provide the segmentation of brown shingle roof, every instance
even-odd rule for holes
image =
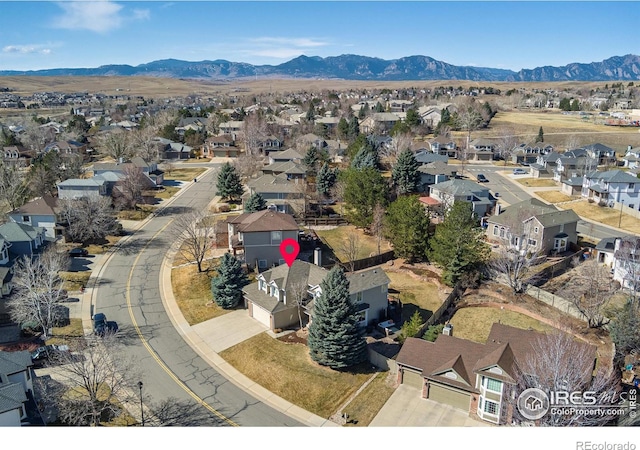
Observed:
[[[233,218],[228,220],[228,223],[239,224],[235,231],[240,232],[282,231],[287,231],[298,230],[299,228],[293,216],[283,213],[268,210],[264,210],[259,212],[242,214]]]
[[[55,211],[57,208],[57,198],[47,194],[42,197],[37,198],[12,211],[10,214],[39,215],[55,215]]]

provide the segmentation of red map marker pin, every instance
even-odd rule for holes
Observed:
[[[292,265],[299,253],[300,249],[299,243],[295,239],[287,238],[282,241],[280,245],[280,252],[287,265],[290,267]]]

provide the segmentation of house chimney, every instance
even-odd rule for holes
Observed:
[[[495,210],[495,215],[499,215],[501,212],[501,205],[498,203],[496,203]]]
[[[631,145],[628,145],[627,151],[631,151],[632,147]]]
[[[321,252],[321,248],[320,247],[316,247],[313,254],[314,264],[318,266],[322,266]]]

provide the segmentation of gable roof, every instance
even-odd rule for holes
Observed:
[[[42,197],[35,198],[22,206],[10,212],[9,215],[55,215],[55,211],[57,208],[57,198],[47,194]]]
[[[16,409],[21,408],[27,400],[26,394],[21,384],[17,383],[11,383],[9,384],[0,384],[0,414]]]
[[[516,203],[507,207],[498,215],[494,215],[488,218],[488,222],[503,225],[511,225],[515,223],[520,223],[534,217],[544,226],[549,226],[550,224],[569,223],[580,219],[573,210],[560,210],[553,205],[547,204],[540,200],[535,198],[529,198],[529,199]],[[563,215],[557,213],[569,213]]]
[[[247,186],[254,190],[255,192],[264,193],[294,193],[301,192],[299,182],[294,181],[288,179],[286,173],[282,173],[277,175],[269,174],[265,174],[258,178],[247,182]]]
[[[434,184],[431,189],[436,189],[454,196],[465,196],[472,195],[483,192],[489,192],[489,189],[469,180],[457,179],[450,180]]]
[[[302,175],[306,174],[306,170],[299,164],[292,161],[284,161],[280,162],[275,162],[266,166],[261,170],[266,171],[270,171],[276,173],[281,173],[293,175]]]
[[[236,230],[243,233],[252,232],[279,231],[289,231],[298,230],[299,228],[293,216],[284,213],[267,210],[269,209],[252,213],[241,214],[233,218],[227,220],[228,223],[237,224]]]
[[[12,222],[8,222],[0,226],[0,235],[9,242],[31,242],[35,240],[38,235],[44,233],[45,229],[41,227],[34,227],[27,224]]]
[[[9,375],[23,371],[33,365],[30,352],[22,350],[24,351],[13,351],[15,352],[0,351],[0,373],[7,375]]]
[[[270,157],[274,159],[286,159],[293,160],[297,159],[302,160],[303,156],[295,150],[291,148],[283,151],[275,151],[277,152],[271,151],[269,154]]]
[[[601,172],[597,171],[591,172],[586,175],[588,180],[598,181],[602,181],[610,183],[636,183],[640,182],[638,178],[632,175],[627,172],[620,170],[610,170]]]

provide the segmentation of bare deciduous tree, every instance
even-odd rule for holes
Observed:
[[[236,170],[241,177],[245,180],[252,178],[260,173],[261,170],[264,165],[264,159],[258,155],[253,156],[243,153],[232,161],[232,165]]]
[[[259,154],[260,145],[267,136],[267,124],[263,114],[258,112],[247,115],[243,120],[242,135],[245,145],[245,150],[247,154],[253,157]]]
[[[300,329],[304,328],[304,315],[303,311],[305,306],[310,298],[310,295],[308,291],[308,286],[305,280],[299,279],[289,283],[288,282],[286,293],[288,301],[292,301],[292,305],[296,306],[299,322]]]
[[[539,280],[540,275],[539,266],[546,258],[538,244],[540,238],[535,236],[533,223],[526,220],[530,214],[523,210],[509,218],[504,223],[498,236],[494,236],[499,242],[497,250],[493,253],[488,265],[490,272],[495,276],[504,276],[515,294],[520,294],[526,291],[527,287]]]
[[[160,158],[159,148],[158,143],[153,140],[157,133],[156,127],[145,127],[143,128],[134,130],[130,132],[131,134],[130,138],[132,143],[133,153],[148,162],[157,162]]]
[[[109,235],[114,235],[120,229],[120,225],[117,220],[109,198],[105,197],[86,197],[75,199],[64,199],[60,200],[60,214],[62,219],[67,225],[67,235],[75,242],[80,242],[84,243],[92,241],[98,241],[103,239]]]
[[[178,234],[184,236],[178,252],[188,261],[197,264],[198,272],[203,272],[202,264],[215,238],[214,221],[202,211],[193,210],[182,215],[178,216],[174,222],[174,228]]]
[[[25,184],[25,177],[23,172],[16,166],[9,164],[3,164],[0,159],[0,205],[4,203],[12,210],[22,205],[23,204],[27,194],[27,188]]]
[[[384,234],[384,224],[385,210],[383,206],[378,203],[374,208],[372,218],[372,222],[370,228],[372,235],[376,238],[377,248],[377,255],[381,255],[381,241]]]
[[[121,404],[138,405],[136,382],[139,378],[138,369],[131,355],[127,354],[112,334],[101,338],[95,336],[87,337],[88,342],[80,341],[67,352],[57,353],[55,357],[58,369],[56,373],[63,386],[56,389],[52,392],[47,392],[47,386],[41,386],[45,393],[44,401],[53,401],[60,418],[64,423],[79,426],[97,426],[123,413]]]
[[[67,269],[69,262],[66,254],[57,252],[54,248],[49,248],[35,258],[23,256],[17,261],[13,281],[15,291],[7,303],[10,309],[11,318],[18,323],[32,323],[42,330],[44,339],[48,338],[51,329],[61,318],[61,302],[65,297],[63,289],[63,282],[58,273]]]
[[[386,159],[392,165],[396,163],[399,154],[406,149],[410,149],[413,141],[413,137],[412,133],[408,132],[406,133],[398,133],[394,135],[390,144],[385,146],[381,146],[379,150],[380,156]]]
[[[498,154],[503,160],[506,166],[507,162],[518,143],[519,142],[513,130],[505,130],[504,134],[498,139],[498,144],[497,146]]]
[[[111,157],[117,161],[121,160],[125,160],[131,157],[133,153],[133,145],[130,133],[123,130],[114,130],[102,135],[98,137],[98,148],[103,155]]]
[[[357,259],[358,253],[360,249],[360,238],[359,234],[355,231],[349,231],[342,240],[337,246],[337,250],[348,260],[342,264],[348,267],[350,272],[353,272],[355,269],[355,262]]]
[[[536,339],[531,343],[532,351],[527,354],[527,358],[518,361],[515,379],[517,384],[517,390],[521,392],[529,388],[538,388],[546,393],[562,391],[583,393],[589,391],[596,397],[596,405],[615,404],[619,398],[618,380],[612,367],[601,361],[594,375],[594,368],[596,353],[595,347],[576,340],[569,334],[557,332]],[[605,414],[587,414],[578,412],[556,413],[551,410],[535,424],[542,426],[601,426],[610,422],[613,416]],[[521,416],[516,407],[514,413],[517,420],[526,422],[529,420]],[[581,405],[581,409],[589,409],[587,405]]]
[[[615,246],[614,257],[615,255],[613,270],[622,280],[622,288],[628,289],[629,295],[635,305],[637,306],[638,292],[640,289],[640,239],[635,236],[625,236],[616,242]]]
[[[574,270],[571,278],[558,293],[558,295],[567,299],[572,302],[585,317],[587,319],[589,327],[596,328],[605,325],[608,321],[604,314],[604,309],[612,296],[616,290],[608,268],[593,258],[582,263],[576,258],[573,262]]]
[[[116,182],[113,191],[114,204],[119,209],[133,210],[137,209],[137,205],[142,202],[143,192],[150,184],[149,180],[139,167],[129,165],[124,167],[122,171],[123,177]]]

